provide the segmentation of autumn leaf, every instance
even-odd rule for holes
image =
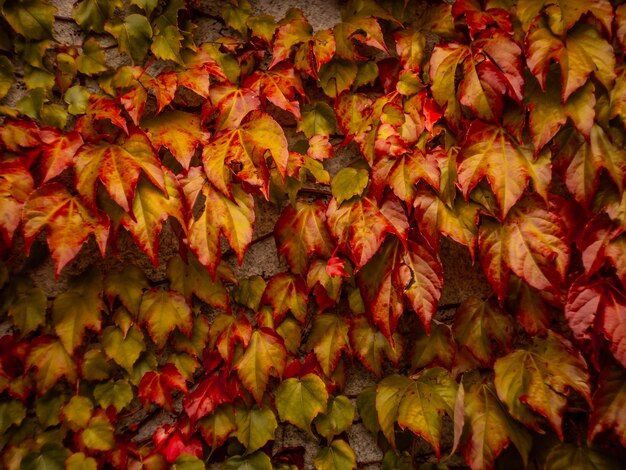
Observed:
[[[589,403],[591,399],[587,367],[580,353],[571,349],[570,345],[564,339],[548,330],[548,335],[544,338],[536,336],[528,349],[518,349],[496,360],[494,367],[495,373],[495,385],[498,396],[507,407],[510,414],[529,428],[537,431],[541,430],[538,418],[531,410],[546,418],[560,438],[563,438],[562,424],[563,414],[566,409],[569,389],[577,390]]]
[[[0,233],[5,244],[9,246],[12,244],[13,236],[20,223],[24,204],[33,191],[34,187],[34,181],[29,171],[20,162],[12,162],[4,161],[0,163],[0,209],[4,215],[0,221]]]
[[[298,201],[295,207],[289,205],[285,207],[276,223],[274,231],[278,252],[284,254],[292,272],[296,274],[304,274],[311,258],[314,254],[327,259],[332,253],[333,244],[326,226],[326,211],[327,207],[321,200],[310,203]]]
[[[117,8],[121,9],[124,3],[120,0],[83,0],[75,6],[72,13],[73,17],[80,26],[86,31],[93,31],[97,33],[103,33],[105,21],[109,19]]]
[[[435,319],[431,324],[430,332],[428,334],[423,327],[420,327],[414,338],[412,349],[411,362],[411,366],[414,371],[422,369],[429,366],[440,366],[450,370],[454,360],[456,353],[457,346],[452,337],[451,328],[445,324],[437,322]]]
[[[84,145],[76,155],[75,160],[77,175],[76,187],[79,192],[90,203],[95,205],[97,180],[101,181],[114,201],[122,207],[126,212],[130,212],[136,187],[141,173],[145,174],[153,184],[165,192],[165,182],[160,163],[146,136],[139,132],[133,132],[121,145],[104,143]]]
[[[532,442],[528,431],[510,417],[504,405],[500,402],[492,384],[479,380],[478,374],[473,374],[466,387],[464,403],[466,420],[469,430],[462,445],[464,457],[472,469],[494,468],[497,457],[512,442],[517,449],[523,461],[527,462]]]
[[[216,123],[216,130],[235,129],[239,126],[246,115],[252,111],[261,109],[261,102],[257,92],[250,88],[244,87],[239,88],[231,85],[217,85],[210,88],[210,96],[212,104],[219,109],[219,114]]]
[[[589,427],[588,436],[589,442],[593,441],[597,435],[606,430],[613,430],[623,446],[626,439],[625,421],[623,414],[625,409],[624,402],[626,399],[626,393],[624,377],[624,373],[622,369],[613,366],[603,369],[599,382],[599,386],[593,396],[592,409],[593,410],[589,419]]]
[[[192,315],[191,310],[182,295],[175,291],[155,288],[146,291],[143,295],[138,318],[141,323],[146,325],[149,334],[159,349],[164,347],[171,332],[176,328],[187,335],[191,334],[192,324]]]
[[[134,63],[140,63],[144,58],[150,46],[153,34],[153,30],[148,20],[145,16],[138,14],[131,14],[124,17],[124,22],[105,22],[104,29],[115,38],[118,42],[119,49],[130,57]]]
[[[343,351],[350,351],[349,330],[350,327],[348,319],[338,314],[333,313],[317,314],[313,318],[312,326],[307,343],[307,348],[314,351],[317,360],[322,370],[326,376],[330,376],[335,369]]]
[[[33,40],[51,38],[54,19],[54,15],[57,11],[56,7],[38,0],[28,0],[21,2],[13,2],[3,3],[2,10],[3,16],[14,31],[28,39]]]
[[[314,458],[314,462],[317,469],[322,470],[352,470],[357,468],[356,457],[353,450],[347,442],[341,439],[336,439],[327,447],[321,447]]]
[[[41,129],[40,134],[42,142],[46,144],[43,149],[41,164],[42,184],[54,178],[60,174],[66,169],[72,166],[74,156],[83,143],[81,136],[77,132],[61,133],[52,129]]]
[[[169,170],[163,171],[165,192],[153,185],[149,180],[144,178],[140,180],[135,192],[135,196],[132,202],[132,209],[133,219],[128,212],[121,215],[121,224],[128,230],[138,246],[143,250],[154,265],[158,266],[158,255],[161,230],[165,221],[170,217],[175,218],[184,229],[186,227],[184,210],[182,200],[181,190],[178,182]]]
[[[513,338],[514,324],[511,318],[492,301],[484,301],[475,297],[471,297],[462,303],[455,313],[455,320],[452,327],[453,335],[457,344],[468,349],[473,356],[484,366],[492,365],[498,351],[506,352],[510,346]]]
[[[183,407],[190,420],[194,422],[214,412],[220,405],[227,404],[231,404],[238,398],[243,396],[243,391],[238,381],[224,370],[219,373],[211,375],[202,379],[196,388],[188,393],[183,400]]]
[[[297,95],[304,96],[305,94],[300,77],[295,72],[293,68],[284,65],[280,65],[267,72],[257,72],[247,77],[243,84],[244,87],[254,90],[258,96],[263,97],[276,106],[292,114],[299,121],[301,120],[300,105],[296,98]]]
[[[580,24],[576,26],[569,32],[564,40],[554,35],[546,26],[538,26],[530,31],[527,38],[527,48],[526,53],[528,66],[539,82],[542,89],[546,89],[546,82],[550,61],[554,60],[559,63],[561,70],[561,79],[562,87],[561,96],[564,103],[570,96],[587,82],[589,75],[593,72],[595,76],[607,89],[611,89],[615,78],[615,58],[612,46],[592,26]]]
[[[168,363],[163,366],[159,371],[150,371],[144,374],[138,387],[138,397],[145,409],[151,404],[155,404],[168,410],[172,410],[173,405],[171,392],[175,390],[187,393],[187,386],[184,378],[174,364]]]
[[[559,12],[553,16],[557,34],[565,33],[577,23],[583,14],[590,13],[603,23],[607,31],[611,29],[612,9],[610,4],[607,0],[580,1],[557,1],[556,4],[543,0],[522,0],[517,7],[517,12],[525,32],[535,22],[537,17],[542,13],[547,13],[549,6],[554,5],[558,8]]]
[[[274,321],[278,324],[283,320],[289,311],[300,323],[304,323],[307,315],[307,300],[308,290],[306,284],[302,278],[296,275],[289,273],[280,273],[273,276],[268,282],[260,302],[260,306],[267,305],[271,305],[273,312]]]
[[[382,366],[384,357],[390,360],[392,363],[397,364],[401,357],[404,349],[400,336],[396,334],[392,335],[393,342],[391,342],[379,331],[377,327],[371,325],[366,316],[359,316],[353,320],[353,324],[350,330],[350,340],[351,348],[358,359],[361,360],[364,366],[375,375],[380,377],[383,371]]]
[[[269,376],[272,371],[276,376],[281,377],[286,363],[286,352],[282,338],[271,330],[266,328],[262,328],[254,331],[246,348],[244,353],[235,366],[238,375],[245,387],[252,395],[259,404],[261,401],[269,380]]]
[[[373,200],[366,197],[353,201],[348,201],[340,205],[334,197],[330,202],[327,211],[328,224],[331,235],[336,239],[342,251],[348,254],[359,270],[371,259],[381,246],[387,234],[395,234],[400,240],[405,241],[408,224],[404,211],[396,199],[387,199],[379,208]]]
[[[269,172],[265,158],[266,150],[270,153],[278,171],[283,179],[286,175],[289,157],[286,139],[282,129],[276,121],[267,114],[258,112],[249,113],[237,129],[225,129],[216,133],[204,147],[202,159],[206,174],[210,182],[226,196],[232,197],[232,176],[236,176],[239,180],[259,189],[264,196],[269,200]]]
[[[71,195],[67,189],[61,183],[48,183],[33,192],[25,203],[22,215],[23,229],[26,245],[27,254],[35,238],[43,228],[47,226],[47,240],[55,266],[55,273],[58,275],[65,265],[71,261],[78,253],[91,234],[93,234],[100,250],[104,255],[109,232],[109,220],[101,213],[90,210],[79,197]]]
[[[110,306],[113,302],[117,297],[121,303],[131,314],[138,315],[142,294],[149,286],[148,280],[144,273],[137,267],[133,265],[123,267],[125,268],[121,270],[109,271],[104,278],[104,290]]]
[[[229,405],[219,406],[211,415],[201,419],[198,423],[199,431],[207,444],[213,449],[220,447],[237,429],[233,407]]]
[[[284,380],[276,390],[275,395],[276,405],[281,421],[286,421],[305,431],[312,436],[311,424],[314,418],[320,414],[326,412],[327,406],[328,394],[324,383],[316,374],[308,374],[301,378],[291,378]]]
[[[63,345],[68,352],[73,353],[83,342],[86,328],[99,333],[101,326],[101,313],[104,309],[104,303],[102,299],[102,275],[97,269],[93,268],[84,272],[78,277],[71,279],[67,289],[55,298],[52,310],[52,324]]]
[[[147,129],[147,134],[154,148],[158,150],[159,148],[164,147],[168,149],[176,159],[185,169],[189,169],[191,159],[193,157],[197,147],[205,142],[208,136],[201,126],[200,118],[192,114],[181,111],[171,111],[160,114],[158,117],[152,117],[142,120],[141,125]]]
[[[188,229],[189,233],[188,244],[201,264],[214,276],[221,259],[220,239],[223,234],[236,254],[241,265],[245,253],[252,240],[254,221],[255,223],[254,199],[237,184],[232,187],[233,200],[226,197],[210,184],[201,185],[201,191],[205,198],[204,207],[198,218],[191,218]],[[189,188],[188,184],[183,187],[185,191]],[[190,205],[194,205],[195,197]]]
[[[249,343],[252,333],[252,327],[250,322],[244,314],[227,315],[223,314],[216,317],[211,325],[210,334],[210,343],[211,347],[216,347],[219,353],[226,363],[230,365],[232,362],[236,343],[240,343],[241,346],[245,348]]]
[[[46,336],[42,336],[33,342],[31,350],[26,360],[26,365],[28,369],[34,369],[34,378],[36,382],[38,393],[42,395],[55,385],[63,376],[69,384],[74,384],[77,378],[76,371],[74,362],[60,341]]]
[[[274,412],[267,406],[255,407],[250,409],[244,408],[236,408],[236,419],[237,431],[234,433],[237,438],[246,448],[247,452],[253,452],[264,446],[269,440],[273,440],[276,429],[278,425]]]

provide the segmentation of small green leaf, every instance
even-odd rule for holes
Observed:
[[[150,24],[145,16],[138,14],[132,14],[125,17],[124,21],[120,23],[115,23],[107,22],[105,25],[105,30],[117,39],[120,50],[130,56],[134,63],[140,63],[144,58],[150,46],[153,33]]]
[[[71,455],[65,462],[66,466],[66,470],[97,470],[98,466],[96,460],[92,457],[87,457],[83,452],[79,452]]]
[[[81,374],[84,379],[88,381],[94,381],[105,380],[109,378],[111,370],[111,367],[107,358],[100,348],[93,348],[86,351],[81,363]]]
[[[179,456],[174,463],[170,468],[170,470],[204,470],[205,468],[204,462],[202,460],[195,456],[187,454],[182,454],[184,455]]]
[[[106,57],[100,45],[95,38],[89,37],[83,44],[82,49],[82,53],[76,58],[76,62],[79,72],[91,76],[107,71],[108,67],[106,63]]]
[[[367,430],[375,436],[381,429],[379,422],[378,414],[376,410],[376,386],[372,385],[364,389],[357,397],[356,402],[359,413],[363,423]]]
[[[316,135],[330,136],[336,132],[337,122],[335,114],[332,108],[327,104],[321,101],[311,105],[303,105],[301,113],[302,119],[298,124],[298,131],[302,131],[308,139]]]
[[[110,406],[114,406],[118,413],[130,404],[134,396],[132,388],[128,382],[124,380],[111,381],[113,380],[96,385],[94,389],[94,397],[100,406],[104,409],[108,408]]]
[[[327,409],[326,413],[320,415],[315,418],[314,423],[318,433],[324,437],[330,443],[334,437],[349,429],[354,419],[355,412],[354,407],[349,398],[344,395],[335,397],[331,396],[328,401]]]
[[[59,412],[60,410],[65,403],[66,398],[63,394],[59,394],[54,391],[51,391],[36,401],[35,409],[38,420],[45,427],[55,426],[60,423]]]
[[[89,398],[75,394],[70,400],[63,409],[63,414],[67,422],[71,425],[71,429],[76,430],[85,428],[88,424],[92,416],[94,407],[92,402]]]
[[[227,26],[239,32],[245,37],[247,34],[247,20],[252,12],[252,8],[248,0],[238,0],[235,2],[226,3],[222,9],[222,15]]]
[[[623,467],[618,462],[604,451],[586,447],[578,447],[574,445],[565,443],[559,443],[551,449],[546,459],[544,468],[552,470],[568,470],[572,469],[581,470],[616,470]]]
[[[339,439],[332,442],[331,446],[321,448],[317,453],[314,459],[314,465],[317,470],[349,470],[356,469],[356,458],[352,449],[348,443]]]
[[[82,441],[89,449],[94,450],[105,451],[113,449],[115,446],[114,427],[109,421],[104,413],[98,413],[92,417],[87,428],[82,432]]]
[[[235,435],[238,440],[245,446],[248,453],[254,452],[264,446],[269,440],[273,440],[276,429],[278,425],[274,413],[269,407],[265,406],[259,408],[255,406],[250,409],[242,408],[237,408],[236,413],[236,420],[237,430]]]
[[[25,417],[26,415],[26,409],[22,403],[16,400],[12,400],[10,401],[0,403],[0,434],[3,434],[13,425],[19,426]]]
[[[107,298],[110,303],[117,297],[124,307],[133,315],[138,315],[143,293],[149,286],[148,280],[143,272],[137,266],[132,265],[126,266],[121,270],[109,272],[105,279],[104,288]]]
[[[22,334],[26,334],[37,329],[41,325],[45,324],[45,320],[47,305],[47,299],[45,293],[39,288],[34,286],[30,280],[20,277],[16,277],[9,285],[3,293],[4,298],[2,303],[1,310],[6,311],[12,319],[14,325],[19,329]]]
[[[132,0],[130,1],[131,5],[135,5],[144,10],[148,18],[157,6],[158,4],[158,0]]]
[[[162,349],[165,345],[169,334],[176,328],[186,334],[190,334],[193,324],[191,310],[189,306],[182,295],[174,291],[170,291],[161,289],[152,289],[144,293],[141,304],[139,314],[139,321],[146,324],[148,332],[158,348]]]
[[[282,382],[275,392],[276,402],[276,406],[281,420],[286,421],[305,431],[312,436],[312,433],[310,425],[313,419],[318,415],[325,412],[327,407],[328,393],[324,383],[316,374],[309,374],[300,379],[294,378],[290,378]]]
[[[74,7],[72,14],[77,23],[86,31],[93,31],[97,33],[103,33],[104,29],[105,21],[112,17],[116,8],[123,8],[123,4],[122,0],[84,0]]]
[[[133,367],[140,355],[146,348],[142,331],[135,326],[131,326],[126,335],[118,327],[110,326],[105,329],[102,335],[102,345],[107,356],[123,368],[131,375]]]
[[[247,307],[252,310],[257,310],[266,287],[266,282],[262,277],[257,275],[242,279],[239,281],[239,285],[234,292],[234,299],[239,303]]]
[[[87,107],[89,98],[91,94],[85,87],[78,85],[69,88],[65,93],[63,98],[65,103],[68,104],[68,110],[70,114],[74,115],[78,115],[85,114]]]
[[[166,60],[170,60],[181,65],[183,64],[183,60],[180,54],[181,46],[181,36],[177,27],[173,25],[164,24],[157,19],[157,30],[156,28],[151,48],[151,50],[157,59]]]
[[[37,451],[29,453],[22,461],[20,466],[20,470],[65,470],[65,461],[70,454],[70,451],[58,444],[50,443],[46,443]]]
[[[331,185],[332,193],[339,204],[355,196],[360,196],[368,185],[369,181],[369,175],[367,170],[347,167],[341,170],[334,176]]]
[[[257,452],[245,457],[243,456],[235,456],[231,457],[224,462],[224,470],[272,470],[272,465],[269,457],[264,452]]]

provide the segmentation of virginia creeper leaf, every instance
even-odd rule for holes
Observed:
[[[186,393],[187,389],[186,381],[174,364],[168,363],[163,366],[159,371],[149,371],[143,376],[138,388],[138,397],[145,409],[151,404],[155,404],[166,409],[171,412],[173,405],[171,392],[177,390]]]
[[[35,369],[34,376],[39,394],[42,395],[51,388],[63,377],[72,385],[77,379],[75,364],[60,341],[49,337],[43,336],[33,342],[33,346],[26,360],[26,366],[30,369]]]
[[[155,288],[146,291],[143,295],[138,318],[140,322],[146,325],[149,334],[159,349],[164,347],[171,332],[176,328],[187,335],[191,334],[192,322],[192,315],[191,310],[182,295],[174,291]]]
[[[315,417],[322,413],[326,413],[327,407],[328,393],[324,383],[316,374],[308,374],[300,379],[296,378],[290,378],[283,381],[276,390],[275,395],[276,405],[281,421],[286,421],[305,431],[312,436],[311,423]]]
[[[307,348],[314,351],[315,355],[320,366],[325,375],[329,377],[335,369],[343,351],[349,351],[350,347],[349,336],[349,322],[345,317],[334,313],[325,313],[313,316],[313,321],[307,344]]]
[[[150,46],[153,34],[152,28],[148,20],[145,16],[138,14],[131,14],[124,17],[124,22],[107,22],[104,27],[106,31],[116,38],[120,50],[128,55],[132,59],[133,63],[140,63],[144,58]]]
[[[562,338],[548,330],[548,335],[544,338],[536,336],[528,349],[518,349],[495,361],[495,385],[499,398],[506,404],[511,415],[531,429],[540,430],[538,418],[529,411],[534,411],[545,417],[552,426],[559,437],[563,438],[562,419],[566,407],[569,389],[577,390],[589,403],[591,399],[588,374],[586,365],[580,353],[571,349],[570,345]]]
[[[353,404],[347,396],[342,395],[334,397],[330,395],[327,406],[327,411],[313,419],[317,432],[325,438],[329,443],[336,436],[344,432],[350,428],[354,419],[355,411]]]
[[[383,355],[388,359],[394,363],[398,362],[402,355],[403,349],[403,344],[400,336],[396,334],[392,335],[393,342],[389,341],[376,327],[372,326],[365,316],[359,316],[354,320],[353,325],[350,331],[351,346],[354,353],[362,362],[365,367],[377,376],[382,376],[382,367]]]
[[[348,443],[341,439],[336,439],[327,447],[320,448],[314,459],[315,468],[319,470],[352,470],[357,468],[356,458],[352,449]]]
[[[245,446],[248,453],[254,452],[264,446],[269,440],[273,440],[276,429],[278,425],[275,415],[271,408],[264,406],[262,407],[253,407],[249,409],[241,407],[236,409],[236,418],[237,430],[235,435],[239,441]]]
[[[245,387],[252,395],[258,403],[261,403],[262,398],[268,383],[271,370],[276,376],[281,377],[286,363],[286,352],[282,338],[271,330],[266,328],[262,328],[254,331],[243,355],[237,363],[235,367],[238,375]]]
[[[307,296],[308,292],[306,284],[302,278],[289,273],[280,273],[273,276],[267,284],[261,300],[261,306],[268,304],[272,306],[274,320],[278,325],[285,317],[289,310],[295,318],[302,323],[305,322],[307,311]]]

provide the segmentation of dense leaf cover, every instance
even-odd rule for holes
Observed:
[[[194,43],[195,18],[205,15],[195,0],[78,0],[67,19],[45,0],[0,0],[0,225],[0,312],[5,320],[0,341],[0,465],[10,469],[203,468],[205,463],[223,462],[223,469],[303,469],[304,448],[284,448],[277,433],[278,426],[293,426],[320,446],[311,463],[320,470],[356,468],[357,459],[347,437],[357,409],[344,390],[349,364],[362,363],[378,381],[356,398],[360,419],[384,452],[383,469],[417,468],[425,445],[445,467],[463,460],[470,468],[617,468],[626,451],[626,4],[608,0],[457,0],[453,3],[357,0],[346,4],[340,24],[317,32],[299,10],[290,9],[282,20],[255,14],[247,0],[224,2],[220,18],[229,34],[209,43]],[[465,299],[450,318],[438,311],[443,286],[442,235],[465,247],[493,289],[490,297]],[[251,245],[267,237],[255,230],[258,203],[265,198],[281,211],[272,234],[286,271],[270,276],[238,277],[229,261],[243,262]],[[49,256],[65,288],[50,298],[28,275]],[[129,238],[164,275],[160,280],[118,260]],[[57,22],[75,23],[84,32],[75,45],[59,42],[54,29]],[[349,145],[360,157],[330,174],[336,151]],[[170,417],[149,436],[138,435],[143,422],[158,414]],[[80,268],[80,259],[91,250],[103,256],[94,266]],[[165,231],[179,252],[166,254],[159,247]],[[111,68],[107,55],[119,52],[125,65]],[[14,103],[17,82],[28,91]]]

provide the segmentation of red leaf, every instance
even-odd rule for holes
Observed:
[[[165,425],[157,428],[153,435],[153,439],[157,447],[155,450],[162,454],[168,463],[173,464],[180,455],[191,455],[201,459],[203,454],[203,449],[201,441],[196,437],[190,438],[181,432],[179,423],[175,426]]]
[[[25,202],[33,191],[34,181],[29,171],[18,161],[0,161],[0,212],[2,216],[0,219],[0,233],[5,244],[10,247],[12,244],[13,236],[20,223],[22,216],[22,210]]]
[[[349,277],[349,275],[345,269],[345,261],[335,256],[331,256],[333,257],[329,258],[325,268],[326,273],[331,277]]]
[[[184,378],[174,364],[168,363],[162,367],[159,372],[151,371],[144,374],[138,386],[138,397],[145,409],[151,404],[155,404],[171,411],[173,406],[171,394],[172,390],[178,390],[187,393],[187,386]]]
[[[50,128],[40,130],[40,138],[45,145],[43,149],[41,165],[42,184],[57,176],[72,165],[74,156],[79,148],[83,145],[83,141],[80,135],[75,132],[71,132],[63,134],[55,129]]]
[[[226,403],[234,403],[236,399],[243,397],[243,391],[237,379],[229,375],[224,368],[219,373],[204,378],[194,390],[187,394],[183,400],[183,408],[191,421],[195,422],[201,418],[210,414],[220,405]]]

